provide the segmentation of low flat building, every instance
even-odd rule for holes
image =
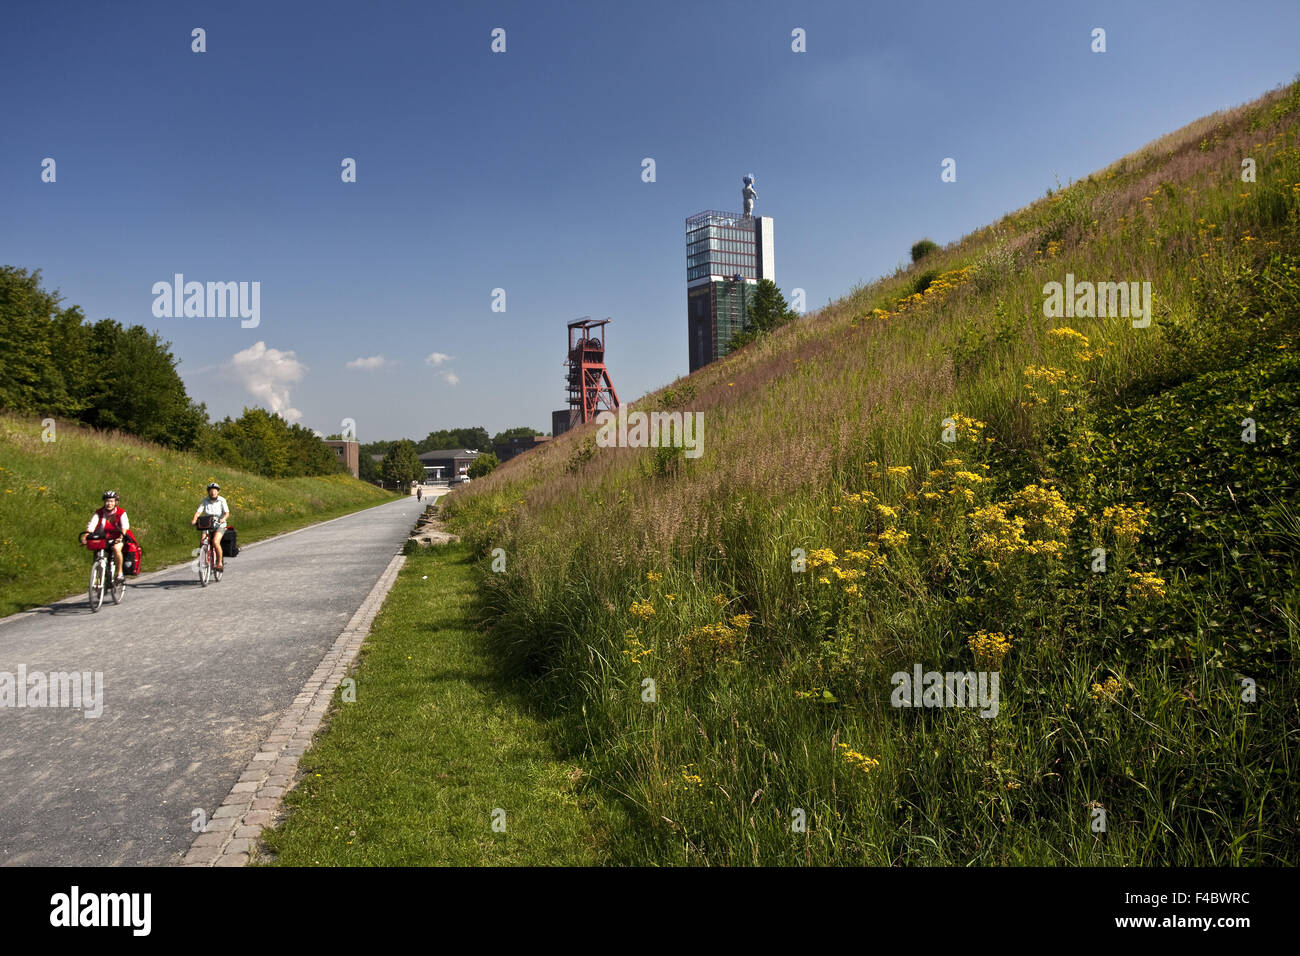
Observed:
[[[418,456],[425,469],[426,481],[445,482],[466,474],[469,467],[480,454],[477,450],[458,449],[428,451]]]

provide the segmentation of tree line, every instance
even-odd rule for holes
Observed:
[[[168,343],[140,325],[126,327],[111,318],[89,323],[78,305],[63,306],[60,294],[41,288],[40,271],[0,265],[0,341],[5,342],[5,356],[0,365],[0,408],[19,413],[70,419],[97,429],[115,429],[164,446],[196,453],[209,460],[269,477],[291,477],[334,474],[343,467],[313,432],[260,408],[245,408],[240,418],[210,423],[205,405],[189,398]]]

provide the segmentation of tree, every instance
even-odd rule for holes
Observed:
[[[485,476],[495,469],[500,463],[496,455],[490,451],[479,455],[470,465],[466,473],[470,478],[475,479]]]
[[[480,426],[433,431],[415,447],[419,453],[435,450],[456,449],[460,448],[474,450],[490,448],[490,440],[486,429]]]
[[[407,439],[392,443],[380,467],[380,473],[383,480],[400,486],[417,479],[423,479],[425,474],[423,465],[419,460],[415,445]]]
[[[168,343],[141,326],[126,327],[108,318],[89,325],[79,307],[60,308],[60,294],[40,289],[39,270],[32,271],[6,266],[0,268],[0,340],[5,342],[4,362],[0,362],[0,405],[20,412],[70,416],[97,428],[116,428],[174,448],[192,448],[208,421],[205,407],[189,399]]]
[[[68,331],[59,319],[67,313],[59,308],[60,295],[40,289],[40,272],[5,266],[0,268],[0,341],[4,342],[4,359],[0,363],[0,407],[22,412],[60,415],[75,414],[85,406],[69,390],[55,355],[59,333]],[[73,342],[80,327],[80,315],[78,311],[68,340]]]
[[[94,399],[81,417],[86,423],[98,428],[115,428],[170,447],[191,448],[207,423],[206,410],[189,400],[168,343],[142,326],[123,327],[114,320],[104,319],[93,326],[90,346],[91,366],[90,394]]]
[[[338,458],[333,450],[324,444],[311,429],[295,424],[287,427],[290,447],[290,468],[292,476],[305,475],[327,475],[347,471],[345,463]]]
[[[516,437],[530,437],[544,434],[528,426],[520,426],[507,429],[494,436],[491,440],[491,447],[505,443]]]
[[[753,295],[750,299],[744,329],[734,334],[729,347],[733,350],[758,338],[791,321],[798,318],[798,313],[790,309],[780,290],[772,280],[762,279],[758,283]]]
[[[380,455],[385,455],[393,443],[393,440],[380,440],[360,444],[359,451],[362,456],[379,454]]]
[[[379,440],[361,444],[359,448],[359,479],[376,483],[380,483],[382,479],[381,468],[381,462],[374,461],[372,455],[384,456],[394,444],[394,440]],[[410,439],[400,439],[406,441]],[[412,440],[411,444],[415,444]]]
[[[310,430],[298,425],[290,425],[280,416],[257,407],[245,409],[238,420],[226,419],[210,428],[201,443],[201,452],[210,460],[216,460],[235,468],[274,478],[335,474],[343,467],[328,447]]]
[[[373,483],[379,483],[381,479],[379,463],[375,462],[372,455],[376,453],[363,453],[359,459],[359,478],[361,480]]]

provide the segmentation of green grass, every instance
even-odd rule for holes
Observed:
[[[51,435],[38,419],[0,413],[0,617],[83,591],[88,578],[89,555],[76,541],[107,488],[117,489],[143,551],[145,573],[188,559],[198,537],[188,523],[209,481],[218,480],[231,509],[231,524],[238,529],[240,545],[392,500],[393,494],[345,475],[271,480],[205,462],[191,454],[173,451],[118,433],[103,433],[59,422]]]
[[[342,703],[339,691],[328,727],[302,759],[303,780],[285,797],[289,816],[264,838],[278,865],[583,865],[603,862],[612,821],[619,818],[588,787],[577,764],[554,751],[555,727],[537,716],[529,687],[502,679],[499,665],[479,627],[473,569],[465,547],[453,545],[411,553],[375,623],[356,671],[356,702]],[[493,814],[504,810],[504,831],[493,830]]]
[[[662,450],[595,448],[592,425],[569,431],[456,494],[443,508],[485,570],[500,547],[509,571],[480,578],[503,667],[534,682],[552,714],[582,723],[582,767],[631,817],[610,845],[617,863],[836,864],[1294,865],[1300,858],[1300,789],[1294,786],[1300,723],[1300,390],[1300,82],[1235,109],[1207,117],[987,227],[633,404],[704,413],[704,454],[665,462]],[[895,671],[977,669],[970,638],[982,631],[1009,634],[998,716],[890,706]],[[1155,320],[1139,329],[1124,318],[1046,318],[1045,283],[1078,280],[1152,283]],[[945,441],[945,422],[959,415],[976,421]],[[1256,182],[1240,181],[1243,156],[1256,160]],[[647,678],[659,688],[655,704],[641,699]],[[880,761],[866,769],[846,749]]]

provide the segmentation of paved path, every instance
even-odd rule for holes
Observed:
[[[196,808],[211,818],[269,733],[297,696],[401,547],[424,504],[410,497],[243,548],[228,564],[224,580],[201,589],[188,564],[132,579],[122,604],[91,613],[84,596],[0,620],[0,673],[70,671],[103,672],[103,714],[93,719],[72,708],[0,708],[0,864],[89,865],[154,865],[178,863],[196,836],[190,825]]]

